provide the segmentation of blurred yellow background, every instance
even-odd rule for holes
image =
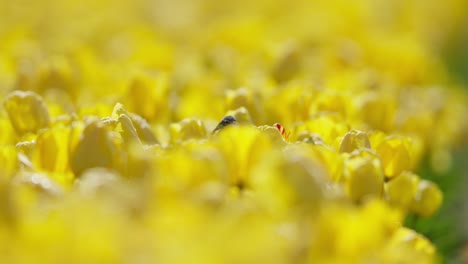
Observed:
[[[2,263],[148,263],[429,263],[464,261],[458,255],[467,235],[457,231],[465,226],[458,206],[466,205],[459,182],[465,182],[468,97],[463,81],[468,80],[468,2],[464,0],[388,1],[379,0],[283,1],[253,0],[226,1],[204,0],[39,0],[0,0],[0,130],[0,254]],[[239,124],[210,136],[219,121],[228,114],[236,117]]]

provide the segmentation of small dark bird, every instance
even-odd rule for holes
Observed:
[[[212,135],[215,135],[221,130],[227,126],[233,124],[237,124],[237,120],[232,116],[225,116],[212,132]]]

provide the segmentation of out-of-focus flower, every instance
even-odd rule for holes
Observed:
[[[402,172],[406,170],[410,170],[413,168],[413,164],[409,139],[404,137],[393,136],[389,136],[382,141],[376,148],[377,153],[379,154],[382,161],[384,172],[386,177],[391,178],[398,176]]]
[[[286,145],[286,139],[283,134],[279,131],[276,125],[274,126],[270,126],[264,125],[266,126],[261,126],[257,128],[261,131],[261,132],[269,137],[273,144],[280,145]]]
[[[133,113],[129,113],[121,103],[117,103],[114,107],[111,118],[106,118],[102,121],[113,123],[114,130],[119,123],[124,138],[127,138],[128,141],[141,141],[146,144],[151,145],[158,143],[158,142],[147,121],[143,118]]]
[[[249,175],[251,171],[260,160],[270,151],[274,148],[275,144],[283,144],[284,142],[281,136],[276,128],[268,126],[259,128],[248,126],[228,126],[215,138],[215,146],[219,148],[223,155],[223,156],[227,163],[227,169],[228,181],[234,185],[249,186]]]
[[[379,254],[373,255],[371,252],[379,251],[387,245],[388,238],[398,230],[401,219],[401,214],[397,211],[388,209],[382,202],[377,200],[366,203],[360,211],[353,208],[332,205],[322,211],[317,220],[317,228],[312,230],[316,234],[311,234],[309,249],[310,254],[307,258],[312,262],[317,261],[321,263],[340,262],[358,262],[376,260],[383,256]],[[384,258],[381,262],[387,262]]]
[[[295,131],[298,133],[302,132],[304,130],[310,131],[312,133],[318,134],[322,138],[323,142],[330,146],[338,146],[340,142],[338,137],[340,137],[350,130],[349,125],[341,121],[339,117],[331,115],[322,115],[315,118],[312,118],[304,123],[297,126]]]
[[[166,117],[168,109],[168,102],[167,98],[169,89],[168,77],[162,73],[153,75],[149,74],[139,74],[134,77],[130,83],[128,89],[127,94],[124,99],[124,104],[128,107],[129,111],[133,112],[149,120],[153,120],[157,119],[162,120],[166,120]]]
[[[384,131],[388,131],[393,128],[396,111],[396,104],[394,99],[390,96],[375,92],[369,91],[359,97],[356,101],[358,112],[357,110],[358,118],[361,120],[371,128],[378,129]]]
[[[202,121],[194,118],[184,119],[178,123],[170,124],[171,143],[176,143],[179,141],[184,141],[190,139],[204,138],[207,134],[206,129]]]
[[[337,115],[341,117],[346,117],[350,114],[351,110],[351,106],[349,98],[342,91],[326,90],[320,92],[312,103],[309,110],[311,115]]]
[[[384,252],[385,260],[391,263],[397,262],[402,263],[410,263],[407,258],[416,259],[422,263],[437,263],[435,257],[435,248],[426,238],[412,230],[407,228],[401,227],[394,233]]]
[[[349,158],[345,162],[345,184],[347,193],[350,198],[355,201],[359,201],[369,197],[381,197],[383,190],[383,185],[384,177],[382,165],[379,158],[373,153],[369,151],[362,150],[361,152],[351,154]]]
[[[241,124],[253,124],[253,122],[249,112],[245,107],[240,107],[240,108],[233,110],[228,111],[227,115],[233,116],[236,120],[238,122]]]
[[[245,107],[250,113],[254,123],[258,123],[263,121],[263,117],[261,112],[259,103],[257,99],[253,93],[248,90],[244,88],[241,88],[236,90],[228,90],[226,93],[226,110],[233,110],[237,109],[241,107]]]
[[[151,145],[159,143],[159,142],[156,137],[152,131],[149,123],[143,118],[135,114],[130,114],[130,118],[135,128],[139,138],[142,142],[148,145]]]
[[[272,91],[268,101],[264,102],[265,111],[267,114],[266,119],[266,123],[272,123],[280,121],[285,124],[290,124],[294,122],[300,122],[306,120],[310,117],[309,109],[313,100],[313,87],[310,87],[310,84],[296,83],[289,83],[280,89],[276,89]],[[289,114],[292,112],[296,113],[293,115]]]
[[[390,203],[399,206],[404,209],[408,210],[413,200],[416,195],[418,188],[418,184],[420,180],[418,176],[410,172],[404,171],[399,175],[395,178],[385,183],[385,193]]]
[[[110,130],[100,122],[95,121],[86,125],[80,138],[75,147],[71,149],[70,164],[72,170],[76,177],[80,175],[87,169],[97,167],[102,167],[110,169],[121,170],[123,165],[123,159],[120,144],[115,136],[113,136]]]
[[[411,210],[420,215],[425,217],[429,216],[433,214],[438,210],[442,203],[443,197],[442,193],[438,187],[434,183],[427,180],[420,180],[417,187],[417,191],[413,197],[411,205]]]
[[[252,176],[253,183],[252,188],[258,192],[259,197],[266,205],[270,210],[287,213],[287,210],[305,210],[312,214],[320,204],[325,191],[325,183],[329,177],[325,168],[321,165],[317,156],[307,145],[298,145],[288,148],[283,152],[275,151],[265,154],[258,167],[254,169]]]
[[[79,94],[79,90],[75,88],[78,84],[78,80],[76,78],[74,70],[67,59],[63,57],[55,57],[41,64],[38,69],[37,76],[37,90],[40,94],[44,94],[51,90],[59,90],[63,91],[75,100]]]
[[[70,184],[73,177],[70,174],[69,156],[70,132],[70,128],[58,125],[57,125],[38,134],[32,153],[32,163],[37,170],[53,173],[55,180],[56,180],[64,184]]]
[[[14,91],[5,99],[4,106],[7,112],[12,125],[17,133],[20,135],[27,133],[36,133],[39,129],[48,127],[50,123],[49,113],[46,105],[40,96],[33,92],[28,91],[24,92],[20,91]]]
[[[140,142],[137,132],[130,117],[124,114],[121,114],[118,119],[118,125],[120,126],[122,138],[128,143],[133,142]]]
[[[355,150],[363,148],[367,148],[370,149],[370,142],[366,133],[360,131],[352,130],[344,135],[343,139],[341,140],[340,147],[339,151],[349,153]]]

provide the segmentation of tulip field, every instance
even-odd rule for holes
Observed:
[[[346,0],[316,1],[253,0],[226,1],[204,0],[37,0],[0,1],[0,263],[403,263],[468,263],[468,198],[466,194],[468,171],[468,51],[468,3],[463,0],[394,1]]]

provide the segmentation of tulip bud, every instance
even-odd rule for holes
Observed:
[[[403,227],[401,227],[394,233],[385,249],[384,254],[386,262],[393,263],[405,263],[409,258],[413,259],[417,259],[421,263],[435,263],[434,259],[436,251],[435,248],[428,239],[413,230]]]
[[[162,74],[154,76],[147,74],[139,74],[133,78],[129,86],[125,100],[125,105],[127,105],[129,110],[149,120],[159,119],[165,117],[167,106],[167,99],[165,97],[169,87],[167,77]]]
[[[390,136],[382,141],[376,148],[377,153],[380,155],[384,169],[385,177],[392,178],[398,175],[402,172],[407,170],[411,170],[412,166],[411,156],[410,152],[409,139],[404,137]]]
[[[129,116],[135,128],[139,138],[140,138],[143,143],[150,145],[156,144],[159,142],[151,129],[151,128],[147,121],[142,117],[135,114],[130,114]]]
[[[39,129],[48,127],[50,122],[49,112],[45,103],[39,95],[30,91],[22,92],[24,91],[14,91],[7,96],[4,106],[8,114],[11,124],[19,135],[22,135],[28,133],[36,133]]]
[[[427,180],[421,180],[418,185],[417,191],[412,201],[411,206],[411,210],[417,214],[427,217],[435,213],[440,207],[443,199],[443,195],[441,191],[436,184]]]
[[[121,103],[116,103],[113,109],[112,116],[111,120],[119,120],[122,124],[122,125],[126,124],[127,132],[129,128],[132,132],[129,134],[136,133],[138,138],[146,144],[151,145],[158,143],[158,141],[155,136],[151,130],[150,126],[146,120],[142,117],[136,114],[129,113]],[[127,117],[122,117],[123,114]],[[130,122],[132,127],[130,128]]]
[[[239,109],[233,110],[228,111],[227,115],[233,116],[237,121],[238,123],[243,124],[253,124],[251,116],[248,110],[244,107],[240,107]]]
[[[72,98],[76,98],[79,92],[77,88],[76,81],[73,70],[72,65],[63,57],[55,57],[41,64],[38,70],[38,90],[42,95],[46,91],[50,89],[55,89],[67,92]]]
[[[342,140],[341,141],[340,146],[340,150],[338,150],[342,153],[344,152],[349,153],[357,149],[363,148],[367,148],[370,149],[370,142],[368,137],[366,133],[364,132],[359,131],[355,130],[351,130],[350,132],[346,133]]]
[[[206,137],[206,130],[204,125],[202,121],[197,119],[192,118],[188,118],[183,120],[178,123],[170,124],[171,143],[176,143],[180,141],[184,141],[189,139],[198,138],[202,138]]]
[[[258,127],[260,131],[261,131],[267,135],[271,140],[274,144],[279,144],[282,146],[283,146],[287,144],[283,137],[276,127],[272,126],[270,126],[264,125],[266,126],[262,126]]]
[[[362,151],[352,156],[346,161],[345,168],[345,185],[347,194],[353,201],[359,201],[368,196],[373,196],[380,197],[382,193],[384,177],[381,162],[375,154],[366,151]]]
[[[231,110],[240,108],[245,107],[248,111],[254,122],[259,122],[260,118],[260,106],[251,92],[244,88],[241,88],[237,90],[230,90],[226,92],[226,110]]]
[[[322,166],[319,160],[309,146],[303,144],[301,145],[292,145],[290,149],[287,149],[283,152],[269,152],[253,171],[252,178],[253,188],[258,192],[259,198],[265,205],[273,210],[290,214],[291,210],[304,210],[314,212],[320,204],[325,193],[325,182],[328,177],[326,169]]]
[[[56,172],[65,173],[69,168],[69,143],[70,129],[63,126],[57,126],[40,133],[37,138],[35,146],[32,153],[32,161],[35,167],[41,170],[45,170],[51,172]]]
[[[83,132],[71,154],[70,161],[70,165],[73,172],[78,176],[87,169],[97,167],[102,167],[110,169],[121,169],[122,158],[120,155],[120,150],[116,140],[111,136],[110,129],[100,122],[92,122],[85,127]]]
[[[305,130],[303,131],[301,131],[297,137],[297,141],[302,142],[303,142],[315,145],[320,145],[324,146],[326,145],[320,135],[313,133],[308,132],[310,131]]]
[[[126,115],[125,114],[121,114],[118,119],[121,130],[121,134],[125,142],[129,143],[132,142],[140,142],[137,132],[130,118]]]
[[[390,180],[389,182],[385,183],[385,192],[387,199],[390,203],[398,206],[405,209],[409,208],[412,202],[413,198],[416,194],[418,188],[419,178],[418,176],[410,172],[405,171],[395,178]]]

